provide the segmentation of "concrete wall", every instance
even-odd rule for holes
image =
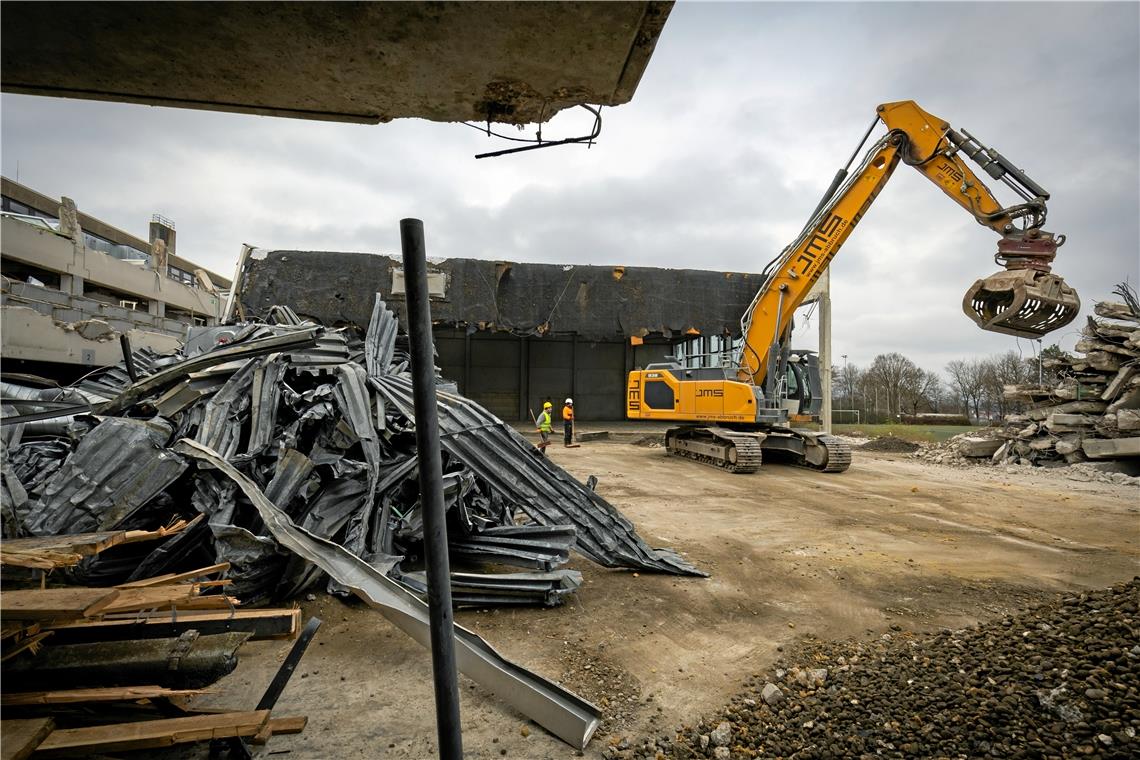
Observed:
[[[24,306],[5,305],[0,323],[0,342],[5,360],[22,360],[91,366],[104,366],[116,364],[122,360],[122,350],[118,339],[89,340],[57,323],[51,317]],[[159,352],[173,351],[181,344],[180,338],[141,329],[128,329],[126,332],[133,348],[147,347]]]

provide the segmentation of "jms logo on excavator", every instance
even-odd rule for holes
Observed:
[[[961,183],[964,179],[964,173],[950,162],[943,160],[936,169],[941,177],[946,177],[956,183]]]
[[[631,381],[627,391],[627,401],[628,409],[632,411],[638,411],[641,407],[641,382],[635,379]]]
[[[846,221],[837,214],[832,214],[829,218],[820,223],[813,232],[811,237],[804,248],[796,259],[794,264],[803,264],[798,273],[805,275],[817,262],[821,254],[825,254],[834,248],[834,240],[838,232],[846,226]]]
[[[697,397],[723,397],[723,389],[699,389],[695,392]]]

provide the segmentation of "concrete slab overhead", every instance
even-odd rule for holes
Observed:
[[[376,123],[406,117],[445,122],[471,120],[520,124],[547,120],[563,108],[582,103],[615,106],[631,100],[672,6],[672,2],[517,2],[475,3],[367,2],[227,3],[43,3],[5,4],[0,85],[7,92],[349,122]]]

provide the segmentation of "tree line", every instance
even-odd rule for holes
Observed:
[[[1022,402],[1006,400],[1003,396],[1003,386],[1019,384],[1054,384],[1058,379],[1048,360],[1066,355],[1056,344],[1040,351],[1040,357],[1024,357],[1013,351],[987,357],[955,360],[944,366],[945,375],[920,367],[908,357],[896,352],[880,354],[866,368],[848,363],[833,367],[833,410],[847,410],[834,416],[836,421],[855,421],[853,411],[859,411],[859,421],[871,424],[897,420],[900,416],[924,413],[963,414],[978,422],[1001,418],[1006,414],[1020,410]]]

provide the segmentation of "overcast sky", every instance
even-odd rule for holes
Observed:
[[[1047,229],[1069,236],[1054,269],[1079,291],[1087,312],[1120,281],[1140,279],[1140,3],[730,3],[677,3],[631,104],[605,110],[602,137],[592,149],[574,146],[475,161],[473,154],[507,146],[466,127],[413,120],[362,126],[14,95],[2,96],[2,173],[51,196],[68,195],[86,212],[145,239],[150,213],[161,213],[177,222],[179,253],[229,277],[242,242],[261,247],[399,253],[398,220],[411,215],[425,220],[429,256],[579,264],[618,264],[757,272],[795,236],[838,168],[848,158],[881,102],[909,99],[1003,152],[1052,194]],[[996,238],[910,168],[902,165],[832,265],[834,353],[862,366],[880,352],[899,351],[940,373],[948,360],[1015,349],[1031,354],[1029,342],[980,331],[961,311],[961,297],[975,279],[995,272]],[[587,122],[566,114],[543,129],[546,139],[588,131]],[[1047,338],[1071,349],[1081,321]],[[797,346],[814,347],[815,324],[798,331]]]

